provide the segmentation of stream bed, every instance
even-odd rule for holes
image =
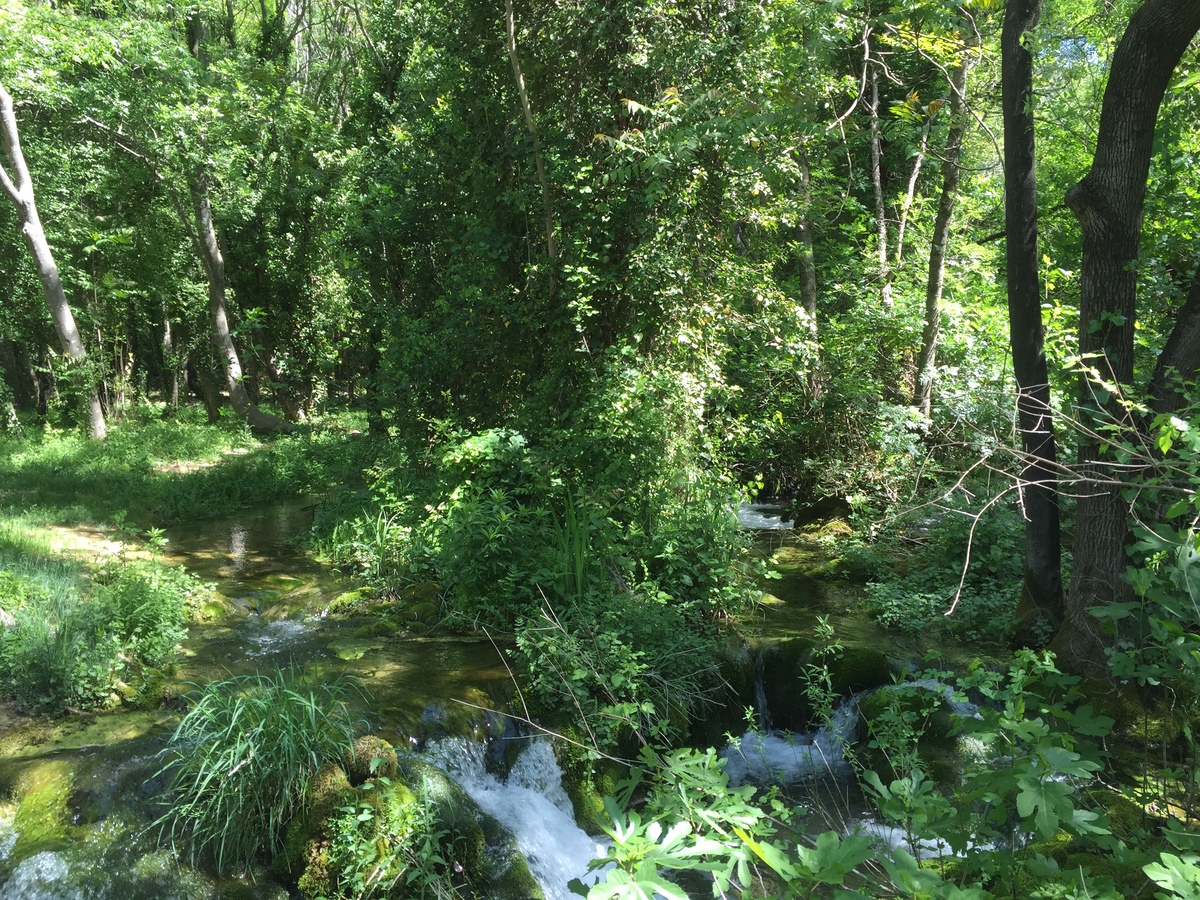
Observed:
[[[366,729],[400,748],[416,749],[454,778],[478,804],[510,830],[549,900],[568,900],[567,881],[581,876],[602,847],[577,827],[549,743],[523,737],[504,714],[515,692],[502,645],[491,638],[429,631],[378,636],[362,628],[369,621],[328,617],[330,603],[356,586],[306,556],[299,543],[312,526],[312,508],[297,500],[168,530],[167,558],[212,584],[216,592],[203,622],[191,627],[168,690],[178,695],[213,679],[290,668],[323,678],[353,675],[365,688],[353,712]],[[0,767],[17,795],[36,792],[46,810],[0,804],[0,899],[16,900],[283,900],[291,895],[265,868],[248,880],[219,880],[189,867],[146,826],[162,812],[155,804],[165,785],[156,774],[168,736],[180,717],[178,702],[150,710],[126,710],[39,721],[0,710]],[[771,583],[760,615],[741,623],[758,671],[752,702],[760,725],[724,750],[734,781],[766,782],[781,771],[819,782],[809,789],[837,794],[813,805],[842,808],[853,818],[839,746],[852,739],[857,715],[848,704],[828,728],[805,735],[799,711],[787,722],[784,698],[796,696],[795,660],[805,660],[818,614],[839,620],[841,633],[865,648],[886,639],[874,626],[854,616],[857,586],[813,580],[802,573],[804,548],[796,541],[782,508],[763,505],[741,510],[742,526],[754,531],[784,577]],[[62,837],[14,865],[9,862],[20,831],[54,827]],[[874,662],[873,679],[890,677],[881,652],[862,650]],[[522,740],[521,751],[504,753],[503,741]],[[495,762],[505,754],[512,763],[503,776]],[[861,688],[852,675],[844,686],[846,695]],[[772,728],[768,705],[775,705],[779,727]]]

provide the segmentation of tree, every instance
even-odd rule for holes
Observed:
[[[1086,370],[1080,386],[1085,433],[1111,427],[1128,432],[1138,427],[1122,394],[1134,381],[1134,327],[1136,315],[1138,261],[1147,185],[1159,109],[1176,66],[1200,27],[1200,3],[1195,0],[1147,0],[1133,15],[1115,53],[1101,111],[1100,129],[1093,163],[1087,175],[1066,193],[1065,202],[1078,218],[1083,239],[1082,250],[1079,350]],[[1122,577],[1127,563],[1124,546],[1128,530],[1128,506],[1103,441],[1085,439],[1080,449],[1081,476],[1085,485],[1078,504],[1074,560],[1063,625],[1055,642],[1066,664],[1083,672],[1104,667],[1103,648],[1096,623],[1088,611],[1132,595]]]
[[[950,77],[950,126],[943,159],[943,183],[931,241],[925,301],[925,318],[921,347],[916,366],[917,377],[914,403],[927,418],[931,415],[938,339],[940,333],[946,257],[950,238],[950,227],[959,191],[962,146],[967,133],[968,115],[966,108],[967,79],[974,62],[971,47],[963,46],[961,56]],[[927,137],[923,133],[922,146]]]
[[[17,123],[12,98],[0,84],[0,139],[10,173],[0,166],[0,185],[16,209],[21,232],[34,260],[48,308],[65,351],[78,366],[85,363],[87,355],[63,289],[57,266],[39,218],[34,196],[32,179],[20,145]],[[91,437],[99,440],[107,436],[107,428],[98,393],[92,385],[84,391],[89,416]]]
[[[1023,42],[1040,17],[1042,0],[1011,0],[1007,6],[1002,35],[1002,98],[1004,127],[1006,264],[1010,336],[1017,389],[1018,427],[1026,463],[1020,479],[1025,521],[1025,561],[1021,603],[1018,610],[1018,641],[1033,641],[1038,629],[1055,629],[1063,619],[1060,514],[1057,486],[1057,457],[1042,320],[1039,268],[1032,55]]]

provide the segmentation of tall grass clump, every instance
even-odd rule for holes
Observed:
[[[160,822],[163,836],[186,845],[193,861],[210,856],[219,872],[238,872],[250,867],[260,850],[281,851],[285,824],[304,807],[312,779],[324,763],[340,759],[353,748],[353,724],[346,699],[358,684],[347,679],[313,685],[293,673],[277,670],[273,673],[234,677],[205,685],[191,694],[192,706],[171,737],[162,773],[169,779],[170,809]]]

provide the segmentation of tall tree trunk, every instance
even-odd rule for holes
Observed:
[[[900,212],[897,231],[896,249],[894,259],[897,267],[902,263],[904,242],[908,218],[915,198],[916,187],[927,151],[929,136],[935,113],[930,111],[923,126],[917,152],[907,185],[906,194]]]
[[[799,253],[801,306],[805,311],[813,349],[811,361],[806,377],[809,395],[814,401],[820,397],[824,388],[820,355],[820,345],[818,333],[818,292],[811,213],[812,203],[811,171],[807,152],[802,145],[798,151],[803,205],[798,224],[800,243]]]
[[[190,370],[195,377],[195,388],[206,410],[208,424],[216,424],[220,419],[220,412],[221,398],[210,372],[207,360],[202,359],[197,363],[191,364]],[[186,377],[187,368],[185,369],[185,381]]]
[[[177,412],[179,399],[179,378],[183,360],[177,350],[173,338],[170,319],[164,314],[161,345],[163,361],[163,391],[165,406],[172,412]]]
[[[209,312],[211,321],[213,345],[224,371],[227,390],[235,410],[254,430],[265,432],[291,432],[294,426],[284,420],[260,410],[249,398],[243,379],[243,372],[239,357],[231,335],[226,308],[226,283],[223,257],[216,234],[208,192],[206,171],[202,165],[197,168],[193,188],[193,197],[195,205],[195,227],[198,246],[208,283]]]
[[[0,84],[0,142],[3,146],[4,157],[12,171],[12,176],[0,165],[0,185],[16,209],[22,234],[34,260],[43,288],[44,296],[64,350],[76,363],[84,364],[86,353],[60,281],[59,273],[40,221],[35,202],[32,181],[20,144],[12,98]],[[95,439],[103,439],[108,432],[99,396],[93,387],[85,391],[85,403],[90,422],[90,434]]]
[[[1082,406],[1090,424],[1115,424],[1133,429],[1128,413],[1097,381],[1126,387],[1134,382],[1133,344],[1136,309],[1136,269],[1155,126],[1161,102],[1175,68],[1200,26],[1200,3],[1195,0],[1148,0],[1134,13],[1114,55],[1103,101],[1095,156],[1089,173],[1066,193],[1065,201],[1079,219],[1082,233],[1080,351],[1086,365],[1093,367],[1098,378],[1081,380]],[[1078,504],[1074,561],[1064,624],[1055,642],[1066,665],[1080,672],[1102,672],[1105,661],[1096,621],[1087,610],[1132,597],[1132,590],[1121,577],[1127,565],[1124,543],[1128,533],[1128,506],[1113,483],[1112,461],[1095,442],[1086,442],[1081,448],[1081,469],[1085,484]]]
[[[889,260],[888,245],[888,232],[882,174],[882,139],[879,112],[878,68],[873,66],[870,75],[871,92],[870,113],[870,151],[871,173],[877,228],[877,256],[879,268],[880,288],[880,304],[886,310],[890,310],[894,307],[892,284],[892,274]]]
[[[1021,476],[1021,496],[1025,520],[1025,564],[1016,638],[1020,644],[1034,644],[1058,628],[1064,617],[1061,563],[1061,526],[1057,479],[1057,456],[1041,312],[1032,80],[1032,57],[1022,38],[1036,26],[1041,10],[1041,0],[1009,0],[1002,32],[1002,104],[1004,129],[1005,211],[1007,294],[1014,373],[1017,387],[1018,426],[1025,463]]]
[[[939,334],[946,259],[952,217],[956,203],[961,175],[960,160],[967,122],[965,98],[967,78],[973,63],[968,48],[964,47],[962,59],[951,75],[950,123],[943,163],[943,185],[931,240],[925,306],[925,318],[921,348],[917,362],[917,382],[914,403],[925,417],[930,416],[936,367],[936,353]]]
[[[542,198],[544,218],[545,238],[548,259],[553,262],[557,256],[555,242],[553,208],[540,140],[537,133],[527,89],[517,50],[515,20],[513,0],[505,0],[506,45],[518,92],[524,119],[531,138],[534,154],[535,166],[538,177]]]

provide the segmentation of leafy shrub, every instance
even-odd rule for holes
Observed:
[[[69,708],[90,708],[108,703],[115,683],[143,665],[160,668],[172,663],[178,645],[186,633],[184,625],[188,607],[203,585],[184,570],[151,560],[129,560],[122,557],[109,561],[97,574],[96,582],[86,594],[83,582],[34,578],[0,571],[0,604],[14,619],[0,637],[0,692],[22,707],[54,712]],[[55,571],[53,566],[40,574]]]
[[[363,793],[357,803],[341,807],[330,828],[329,866],[336,873],[337,895],[358,900],[394,896],[455,896],[447,874],[442,843],[448,832],[438,827],[428,802],[415,796],[404,786],[380,775],[363,786]]]
[[[129,657],[150,666],[160,667],[172,660],[179,642],[186,636],[185,619],[203,585],[181,567],[168,566],[152,560],[121,563],[102,571],[97,578],[101,583],[94,599],[107,630],[111,630]]]
[[[522,622],[518,630],[515,656],[522,669],[528,697],[544,712],[579,720],[597,746],[610,751],[635,734],[646,740],[673,741],[683,737],[692,714],[707,701],[719,683],[709,637],[690,626],[681,612],[666,603],[635,595],[599,597],[593,594],[557,614],[547,611],[542,619]]]
[[[919,541],[915,550],[903,557],[893,556],[893,565],[880,569],[877,581],[867,585],[867,610],[885,626],[913,634],[932,628],[944,628],[952,635],[970,640],[994,640],[1002,638],[1014,620],[1024,562],[1023,525],[1017,511],[995,505],[977,518],[967,509],[950,507],[939,517],[904,536]],[[958,601],[953,616],[945,616],[957,597]]]
[[[235,677],[203,686],[191,695],[192,706],[172,735],[161,773],[169,777],[171,809],[160,823],[164,833],[188,845],[193,859],[210,853],[220,872],[238,871],[250,867],[262,847],[279,853],[286,824],[304,806],[310,781],[325,762],[341,759],[353,746],[353,726],[346,700],[353,683],[343,679],[317,685],[307,684],[294,675],[277,670],[272,674]]]

